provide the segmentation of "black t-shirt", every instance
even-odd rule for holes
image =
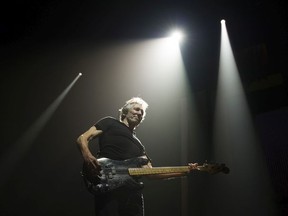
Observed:
[[[99,150],[98,157],[106,157],[115,160],[123,160],[141,156],[145,155],[145,149],[138,138],[133,133],[125,124],[116,119],[112,117],[105,117],[96,123],[95,126],[98,130],[102,130],[103,132],[99,138]]]

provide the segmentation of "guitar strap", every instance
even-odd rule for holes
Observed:
[[[135,131],[133,133],[133,138],[138,142],[135,143],[140,150],[142,151],[143,155],[145,155],[147,157],[148,161],[148,162],[152,163],[152,160],[151,159],[147,154],[145,150],[145,148],[143,144],[141,142],[137,137]]]

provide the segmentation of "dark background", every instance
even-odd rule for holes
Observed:
[[[84,74],[69,93],[35,140],[14,163],[1,160],[6,169],[2,176],[0,215],[19,215],[24,213],[28,215],[93,215],[93,199],[85,190],[80,174],[82,160],[75,143],[77,137],[103,115],[117,115],[117,110],[125,100],[134,95],[124,84],[108,85],[101,83],[101,79],[109,80],[103,71],[95,71],[87,66],[85,60],[91,57],[98,48],[117,43],[163,37],[169,28],[176,26],[182,26],[188,36],[181,50],[193,94],[197,95],[198,105],[201,109],[199,117],[203,131],[199,136],[208,137],[211,132],[211,128],[217,79],[220,43],[220,20],[225,18],[231,43],[240,75],[265,156],[275,195],[274,200],[282,215],[287,215],[287,198],[288,194],[287,161],[287,58],[288,52],[287,3],[283,1],[244,0],[240,1],[215,1],[209,0],[193,1],[56,1],[13,1],[1,4],[0,38],[1,52],[0,66],[1,70],[1,158],[5,158],[25,132],[80,72]],[[180,163],[177,145],[166,146],[164,150],[152,144],[156,136],[162,144],[176,142],[179,134],[171,138],[173,117],[166,127],[163,119],[161,129],[149,122],[154,119],[148,115],[147,120],[139,129],[138,136],[144,142],[156,165],[176,165]],[[148,182],[145,191],[147,215],[180,215],[180,179],[174,181]],[[192,215],[207,215],[203,209],[208,206],[201,189],[207,181],[207,176],[193,175],[198,190],[190,198]],[[191,152],[188,158],[195,161],[208,159],[204,148],[201,155]],[[157,103],[158,97],[147,97],[151,105],[150,114],[156,116],[152,105]],[[205,146],[208,153],[210,139],[203,139],[199,145]],[[166,150],[169,155],[163,155]]]

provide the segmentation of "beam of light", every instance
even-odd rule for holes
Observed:
[[[212,188],[213,194],[222,194],[216,197],[211,196],[211,200],[218,200],[212,204],[210,214],[223,215],[219,210],[222,203],[225,203],[225,209],[228,215],[273,215],[274,212],[269,179],[265,165],[262,152],[256,137],[256,133],[253,124],[252,119],[241,82],[227,31],[225,20],[221,20],[221,45],[218,82],[216,102],[214,129],[214,156],[216,161],[225,162],[232,172],[227,176],[220,176],[215,180]],[[214,212],[216,208],[220,212]],[[236,199],[231,199],[232,195]]]
[[[43,113],[27,130],[11,147],[6,153],[4,153],[2,159],[1,157],[0,166],[1,177],[0,180],[0,191],[13,172],[15,167],[21,160],[29,150],[33,143],[45,126],[49,120],[73,86],[83,73],[79,73],[77,76],[69,85],[56,99]]]

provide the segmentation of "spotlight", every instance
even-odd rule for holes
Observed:
[[[77,75],[82,76],[82,73],[81,72]]]
[[[226,21],[223,19],[221,20],[221,24],[225,24]]]
[[[181,42],[184,36],[182,32],[178,30],[174,30],[171,34],[171,38],[174,40],[178,42]]]

